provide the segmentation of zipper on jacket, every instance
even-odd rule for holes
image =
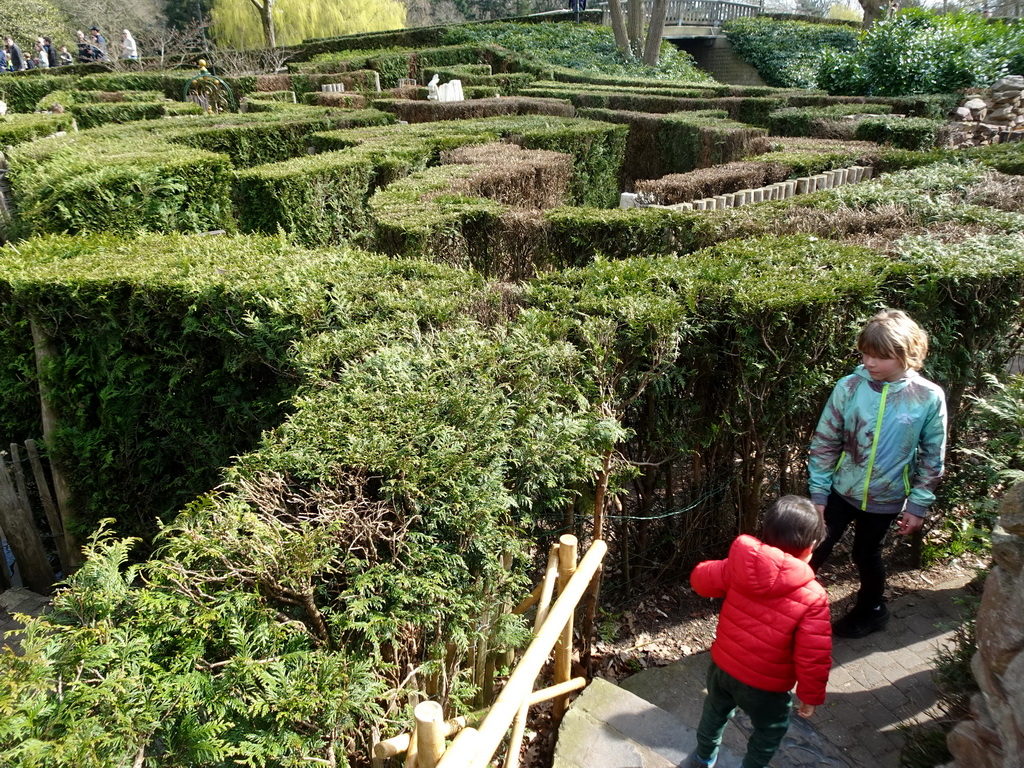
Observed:
[[[886,382],[883,386],[876,424],[863,488],[862,501],[862,511],[866,511],[868,503],[869,488],[880,434],[887,397],[889,382]]]

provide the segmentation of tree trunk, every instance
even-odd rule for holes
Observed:
[[[885,10],[890,3],[886,0],[859,0],[864,12],[862,27],[866,29],[870,28],[874,22],[885,16]]]
[[[613,31],[617,46],[627,56],[631,54],[631,51],[628,34],[626,28],[626,21],[620,0],[609,0],[609,10]]]
[[[57,352],[51,340],[46,335],[38,318],[30,317],[30,325],[35,351],[35,358],[39,391],[43,440],[47,447],[52,481],[61,520],[69,561],[63,564],[68,571],[74,571],[84,560],[80,545],[72,532],[72,521],[74,517],[74,509],[70,491],[61,468],[49,450],[53,446],[56,432],[59,422],[59,416],[52,402],[51,391],[46,375],[46,369],[57,356]]]
[[[631,57],[636,58],[641,54],[640,47],[643,36],[644,16],[644,5],[643,0],[628,0],[627,6],[628,10],[627,30],[629,39],[630,53]]]
[[[643,59],[644,64],[653,67],[657,66],[659,57],[667,9],[667,0],[654,0],[651,18],[648,29]]]
[[[265,0],[262,4],[256,0],[250,0],[251,4],[259,11],[266,48],[271,50],[276,47],[274,22],[273,17],[273,10],[274,0]]]

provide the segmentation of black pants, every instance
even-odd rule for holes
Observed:
[[[886,571],[882,555],[885,538],[898,514],[882,514],[863,511],[851,504],[842,496],[833,491],[829,495],[824,515],[827,530],[825,539],[816,548],[810,561],[810,566],[816,572],[827,559],[851,522],[855,525],[852,559],[858,570],[861,584],[857,599],[857,607],[861,609],[872,609],[881,603],[885,587]]]

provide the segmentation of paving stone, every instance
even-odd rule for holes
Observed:
[[[828,698],[809,721],[796,717],[785,755],[781,750],[772,765],[776,768],[793,768],[798,765],[835,766],[847,765],[862,768],[897,768],[904,738],[900,725],[925,721],[938,714],[934,687],[930,673],[935,652],[952,636],[949,629],[960,616],[953,599],[970,579],[966,577],[894,600],[889,605],[894,617],[887,630],[858,639],[835,638]],[[688,728],[696,726],[702,705],[708,654],[698,654],[666,667],[646,671],[623,682],[621,686],[667,710]],[[629,768],[634,765],[662,766],[658,759],[675,758],[680,752],[662,751],[658,757],[643,751],[652,745],[603,747],[618,729],[605,730],[593,737],[593,748],[587,747],[590,756],[603,752],[619,761],[616,768]],[[740,715],[726,731],[726,741],[733,755],[742,754],[750,724]],[[832,757],[809,757],[798,743],[815,738],[832,750]],[[597,763],[585,768],[599,768]]]

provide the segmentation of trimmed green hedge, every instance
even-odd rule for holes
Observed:
[[[767,134],[763,129],[726,120],[726,112],[711,110],[692,112],[678,112],[664,115],[624,112],[598,109],[581,109],[578,114],[582,117],[630,125],[622,182],[628,187],[637,178],[653,178],[735,160],[749,152],[753,140]]]
[[[40,99],[50,92],[59,90],[66,91],[74,88],[80,78],[69,75],[41,75],[29,77],[24,76],[20,73],[8,73],[0,79],[0,99],[6,102],[11,112],[24,113],[32,112]]]
[[[197,231],[234,228],[230,202],[231,164],[225,155],[172,145],[150,139],[74,140],[69,136],[38,148],[32,143],[21,145],[11,153],[8,177],[18,203],[17,214],[9,229],[14,239],[42,233],[81,232],[116,232],[127,236],[141,229],[160,231]]]
[[[25,142],[61,131],[75,131],[75,121],[73,116],[68,114],[48,114],[10,114],[0,117],[0,148]]]
[[[834,122],[843,117],[853,115],[887,113],[892,111],[892,106],[883,104],[836,104],[820,107],[788,107],[769,113],[767,126],[771,134],[781,136],[812,136],[815,132],[816,125],[824,121]]]
[[[866,118],[857,122],[855,133],[857,139],[889,144],[903,149],[914,150],[926,150],[935,146],[940,132],[946,125],[945,121],[925,118],[912,118],[882,117],[880,118]]]

